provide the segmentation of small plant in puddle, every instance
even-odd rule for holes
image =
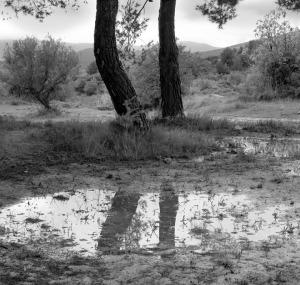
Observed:
[[[203,228],[197,227],[192,229],[191,228],[191,233],[195,235],[207,235],[209,234],[209,230],[204,227]]]
[[[293,226],[294,225],[288,222],[287,224],[282,231],[283,234],[292,234],[290,235],[294,234],[294,232],[296,228],[297,227]]]
[[[34,224],[42,222],[44,220],[42,220],[38,218],[32,218],[30,217],[25,219],[25,223],[32,224]]]
[[[271,215],[273,216],[275,221],[277,222],[278,217],[278,213],[276,212],[275,212]]]
[[[220,253],[217,257],[217,265],[222,266],[226,269],[227,269],[232,273],[234,273],[233,268],[234,268],[234,264],[230,259],[228,255],[229,254],[224,253]]]
[[[266,257],[268,257],[268,255],[271,249],[271,246],[269,242],[265,241],[264,241],[261,246],[261,248],[265,254]]]
[[[221,197],[218,203],[219,206],[224,207],[226,206],[226,203],[224,198],[222,197]]]

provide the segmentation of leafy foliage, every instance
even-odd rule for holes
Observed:
[[[203,15],[208,16],[209,20],[213,22],[218,24],[220,28],[230,20],[237,16],[236,13],[236,6],[239,2],[239,0],[204,0],[204,3],[196,6],[196,10],[197,10],[201,11]]]
[[[218,24],[220,28],[230,20],[231,20],[237,16],[236,11],[236,7],[242,0],[203,0],[204,3],[196,6],[196,10],[199,10],[203,15],[208,16],[210,21]],[[281,7],[285,8],[289,10],[298,11],[300,10],[300,0],[277,0],[276,3]]]
[[[135,51],[134,46],[137,40],[146,29],[147,28],[149,19],[148,18],[140,17],[140,13],[143,8],[138,2],[137,0],[129,0],[126,4],[121,6],[120,12],[121,16],[121,19],[117,21],[116,28],[116,32],[117,42],[119,50],[119,54],[121,58],[124,62],[132,60],[135,58]]]
[[[93,75],[97,73],[98,73],[98,68],[96,62],[97,61],[93,61],[87,66],[86,71],[88,75]]]
[[[36,100],[46,108],[50,108],[49,102],[55,97],[55,92],[62,84],[66,82],[71,72],[78,64],[78,58],[76,52],[67,47],[59,41],[57,41],[50,37],[40,42],[35,38],[28,37],[23,40],[14,41],[11,47],[7,46],[4,56],[5,63],[5,67],[8,72],[4,80],[11,88],[11,91],[20,95],[28,96]]]
[[[0,4],[5,8],[9,8],[17,14],[22,13],[26,15],[31,15],[40,20],[42,20],[53,13],[53,8],[60,8],[64,9],[70,7],[74,9],[78,9],[80,5],[79,4],[80,2],[87,3],[87,1],[75,0],[4,0],[4,3]]]
[[[256,86],[257,91],[262,99],[271,99],[275,97],[300,97],[300,53],[299,49],[300,41],[300,31],[290,26],[289,22],[286,19],[286,12],[280,8],[272,11],[265,16],[264,19],[257,22],[256,35],[260,39],[261,43],[257,50],[254,57],[255,65],[251,76],[247,76],[249,80],[253,81],[250,85]]]
[[[298,0],[278,0],[277,2],[280,6],[290,10],[294,10],[296,11],[300,9],[300,1]]]
[[[130,72],[133,83],[143,105],[147,107],[158,107],[160,100],[160,84],[159,61],[158,59],[159,47],[155,45],[148,48],[144,49],[134,65],[131,66]],[[189,90],[193,79],[205,74],[214,70],[214,68],[210,61],[204,59],[198,54],[194,54],[188,51],[186,51],[184,46],[179,46],[179,61],[181,84],[183,95],[189,94]]]
[[[227,74],[231,72],[232,71],[241,71],[246,69],[250,66],[251,62],[251,60],[249,54],[249,48],[242,48],[238,49],[230,48],[225,48],[222,52],[220,56],[220,61],[216,64],[217,72],[220,74]]]

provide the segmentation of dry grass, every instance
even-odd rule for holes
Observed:
[[[205,154],[217,148],[214,139],[202,133],[173,126],[154,125],[148,132],[142,132],[135,128],[125,128],[117,122],[109,123],[88,123],[68,122],[70,123],[50,124],[47,125],[46,138],[51,146],[52,150],[56,152],[75,153],[81,154],[89,158],[107,158],[121,160],[130,160],[153,159],[160,157],[188,157],[197,154]]]

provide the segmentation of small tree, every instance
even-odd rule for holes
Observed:
[[[299,89],[299,82],[294,80],[295,76],[295,73],[299,73],[300,64],[299,59],[300,52],[299,51],[299,31],[291,26],[285,17],[286,14],[284,10],[280,9],[272,11],[265,16],[263,20],[258,21],[256,31],[256,36],[260,38],[263,44],[259,48],[255,59],[256,65],[267,87],[271,87],[275,92],[285,96],[290,95],[295,96],[291,92],[293,88]]]
[[[40,42],[35,38],[29,37],[23,40],[14,41],[12,46],[7,46],[4,54],[5,66],[8,72],[8,75],[5,81],[11,88],[11,90],[16,90],[21,95],[29,96],[41,104],[47,109],[51,109],[50,101],[55,98],[55,92],[62,84],[66,82],[71,72],[76,66],[78,63],[78,58],[76,53],[59,41],[55,40],[49,36],[47,39]]]

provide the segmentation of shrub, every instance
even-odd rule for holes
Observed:
[[[273,97],[297,97],[300,84],[299,80],[293,80],[293,78],[298,78],[300,73],[299,46],[300,43],[299,30],[291,27],[288,21],[286,21],[286,12],[280,9],[272,11],[265,16],[264,19],[258,22],[256,30],[256,35],[261,38],[262,43],[257,52],[255,58],[255,63],[260,76],[259,80],[265,83],[265,88],[268,96],[263,96],[267,98],[272,95],[269,91],[270,87],[273,90]]]
[[[79,92],[80,93],[84,93],[85,85],[86,85],[86,81],[84,79],[80,78],[76,80],[75,83],[74,87],[75,91]]]
[[[230,71],[229,70],[228,66],[223,63],[220,60],[216,65],[216,70],[218,74],[229,74]]]
[[[84,89],[84,93],[85,93],[89,96],[95,95],[97,92],[97,83],[90,81],[88,82],[86,82]]]
[[[95,61],[92,62],[87,66],[86,71],[88,75],[93,75],[98,73],[98,69],[97,65]]]
[[[202,91],[213,88],[213,81],[209,79],[203,79],[199,78],[194,80],[192,85],[192,89],[198,91]]]
[[[231,73],[226,76],[226,81],[230,83],[230,85],[235,86],[237,86],[245,81],[245,75],[243,73],[235,71],[232,71]]]
[[[159,49],[157,45],[144,50],[143,51],[137,63],[132,66],[130,70],[130,73],[133,83],[138,95],[140,96],[140,100],[143,105],[148,107],[158,107],[160,103],[160,82],[159,59]],[[193,72],[196,74],[201,71],[195,67],[198,65],[194,62],[190,52],[183,51],[185,47],[179,46],[179,62],[181,82],[181,86],[182,94],[185,95],[189,94],[191,85],[194,78]]]
[[[53,39],[49,36],[47,39],[40,42],[35,38],[28,37],[23,40],[14,41],[12,45],[7,47],[4,54],[5,67],[8,71],[8,76],[6,83],[11,87],[10,90],[19,94],[17,95],[29,96],[42,105],[47,109],[51,109],[50,102],[51,100],[55,99],[55,92],[57,88],[66,82],[69,76],[78,63],[78,58],[76,52],[67,47],[62,43]]]

